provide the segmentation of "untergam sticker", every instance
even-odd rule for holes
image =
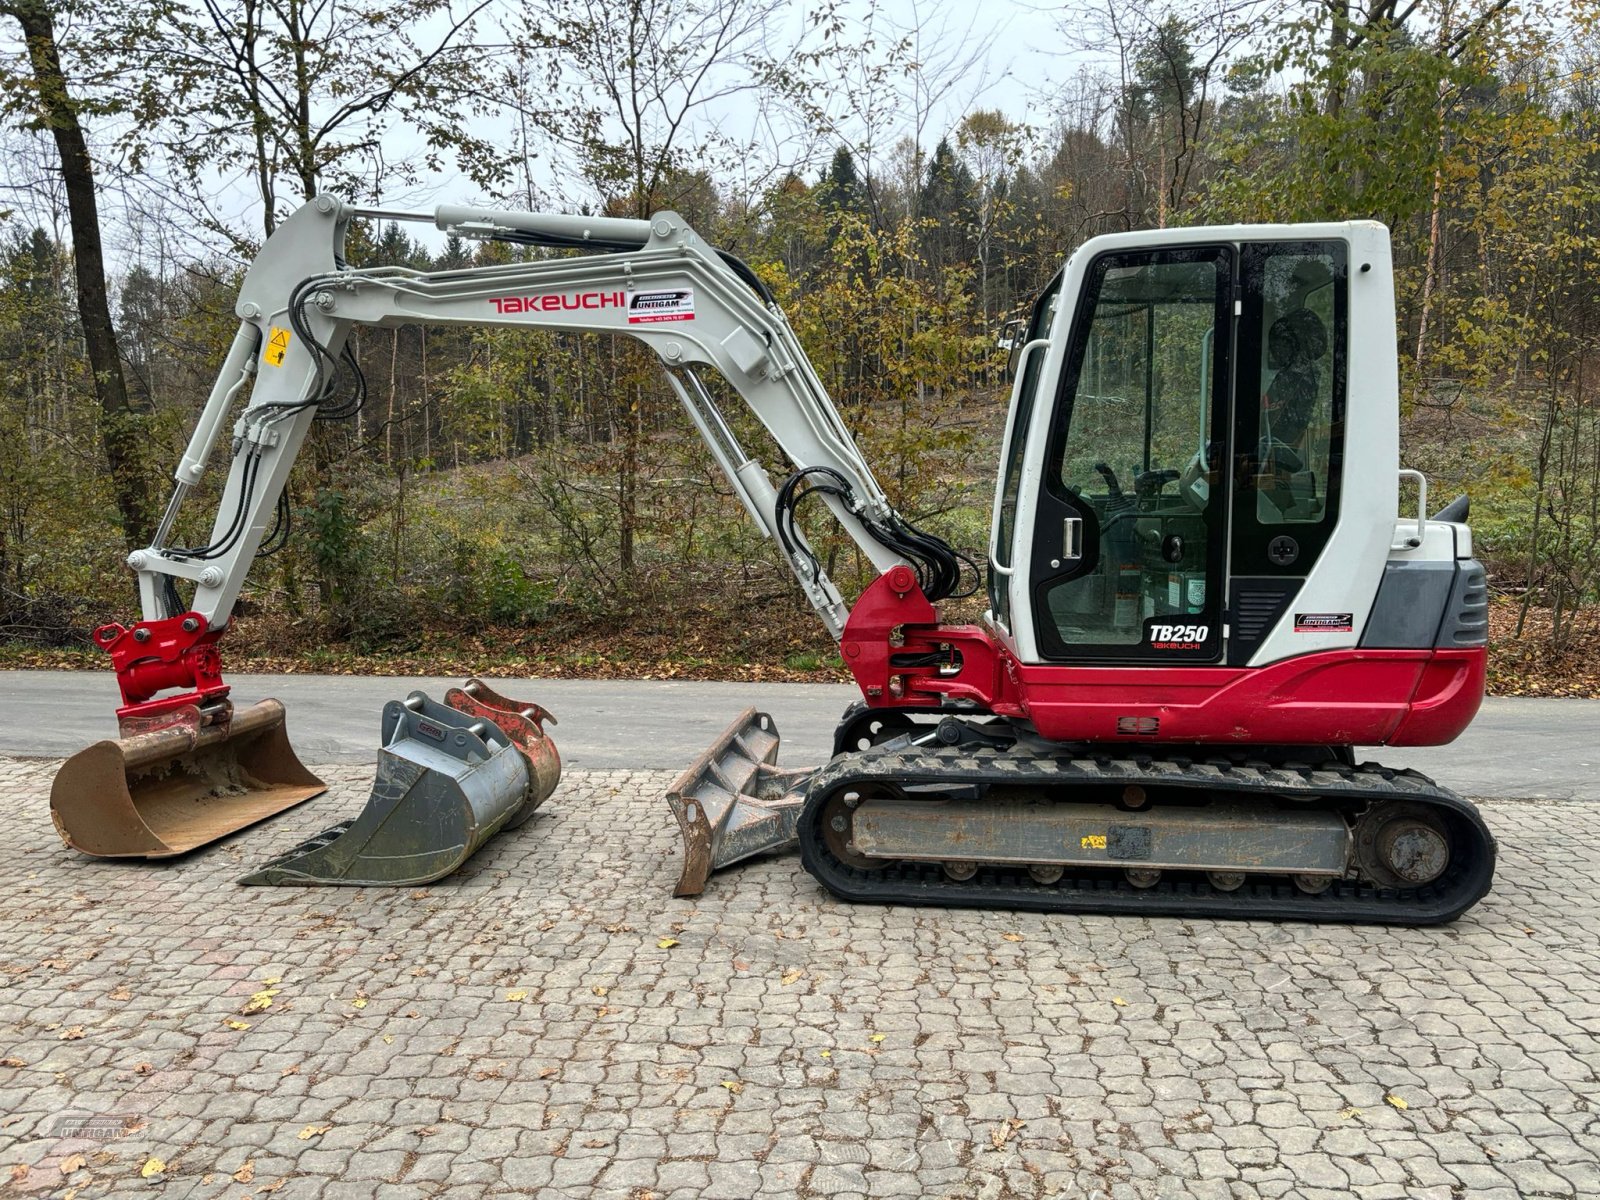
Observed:
[[[1296,613],[1294,620],[1294,632],[1299,633],[1346,633],[1353,632],[1353,613]]]
[[[628,323],[633,324],[693,320],[695,316],[693,288],[681,288],[665,290],[632,292],[628,296]]]

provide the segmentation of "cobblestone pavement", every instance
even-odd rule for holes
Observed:
[[[454,877],[427,890],[237,889],[235,875],[361,806],[370,769],[335,767],[331,794],[209,850],[168,865],[95,863],[61,849],[45,812],[51,763],[0,760],[0,837],[9,851],[0,888],[0,1189],[25,1196],[324,1196],[821,1197],[1467,1197],[1600,1196],[1600,908],[1596,908],[1600,808],[1576,803],[1492,803],[1487,814],[1502,844],[1500,883],[1482,906],[1450,928],[1423,931],[846,907],[823,896],[794,858],[758,862],[717,877],[699,903],[672,900],[678,837],[661,799],[666,772],[577,772],[528,826],[494,841]]]

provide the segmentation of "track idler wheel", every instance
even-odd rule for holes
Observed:
[[[1427,806],[1401,801],[1380,803],[1362,816],[1356,827],[1356,854],[1360,871],[1381,886],[1401,888],[1423,887],[1440,878],[1450,866],[1451,842],[1445,823],[1437,813]]]

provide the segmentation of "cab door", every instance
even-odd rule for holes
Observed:
[[[1086,271],[1056,395],[1031,530],[1020,530],[1029,561],[1029,595],[1038,654],[1044,661],[1216,662],[1222,657],[1228,491],[1228,404],[1234,304],[1234,250],[1226,244],[1104,253]]]

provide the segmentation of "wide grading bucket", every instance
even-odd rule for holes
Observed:
[[[170,725],[94,744],[68,759],[53,780],[50,803],[53,822],[66,845],[93,856],[160,858],[180,855],[272,816],[322,793],[326,786],[300,763],[288,741],[283,704],[272,698],[230,713],[226,707],[208,719],[191,707],[170,716]]]
[[[559,758],[541,726],[550,716],[537,706],[507,700],[475,679],[447,694],[448,704],[437,703],[420,691],[385,706],[377,772],[371,794],[359,815],[330,827],[238,880],[247,885],[310,885],[391,886],[426,884],[452,873],[496,833],[523,823],[553,790],[559,777]]]

